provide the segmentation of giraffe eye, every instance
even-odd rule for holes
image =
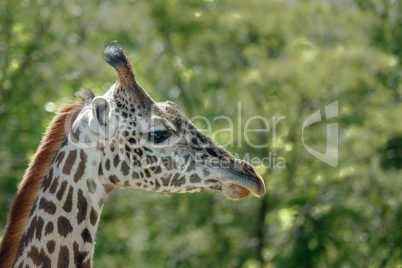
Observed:
[[[161,143],[167,139],[168,137],[169,139],[169,133],[167,131],[161,130],[157,130],[159,131],[156,131],[149,133],[149,138],[153,143],[157,144]]]

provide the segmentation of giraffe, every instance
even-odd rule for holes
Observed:
[[[164,193],[192,193],[210,189],[222,192],[224,196],[230,199],[241,199],[251,195],[262,197],[265,193],[264,182],[251,165],[244,161],[236,158],[213,140],[199,131],[184,114],[178,105],[172,102],[155,102],[136,81],[132,64],[121,47],[115,43],[106,47],[103,59],[116,70],[117,82],[102,96],[95,97],[89,89],[77,94],[81,101],[70,104],[61,108],[45,132],[40,145],[25,174],[9,214],[7,225],[0,248],[0,267],[91,267],[97,227],[102,207],[108,195],[113,189],[120,187]]]

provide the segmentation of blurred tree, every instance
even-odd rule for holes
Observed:
[[[121,190],[111,194],[101,216],[94,261],[94,267],[283,267],[369,266],[395,267],[401,264],[401,232],[398,224],[402,218],[401,201],[400,141],[402,134],[401,113],[402,39],[401,2],[388,0],[350,1],[272,1],[253,0],[247,1],[113,1],[16,1],[4,0],[0,4],[0,228],[2,234],[8,209],[27,164],[57,106],[68,101],[81,87],[88,87],[102,95],[114,82],[114,72],[101,60],[103,46],[112,40],[118,40],[132,59],[140,82],[157,101],[172,100],[178,103],[189,117],[201,115],[210,120],[212,129],[205,131],[232,152],[253,162],[267,183],[269,193],[262,199],[249,198],[240,202],[229,202],[213,191],[190,195],[167,195]],[[301,129],[304,121],[313,113],[338,100],[339,116],[328,121],[339,126],[339,166],[332,167],[311,156],[303,146]],[[325,121],[311,126],[305,133],[306,143],[323,153],[326,140]],[[214,132],[231,126],[220,115],[228,116],[233,122],[234,133]],[[246,132],[245,128],[267,128],[269,132]],[[207,128],[202,120],[193,120],[201,128]],[[250,143],[270,146],[255,149]]]

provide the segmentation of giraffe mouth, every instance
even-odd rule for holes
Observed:
[[[230,184],[226,185],[223,185],[221,190],[224,196],[229,199],[235,200],[239,200],[247,197],[250,196],[251,192],[245,188],[241,186],[239,186],[235,184]]]
[[[251,195],[251,194],[257,197],[262,197],[266,191],[264,182],[260,176],[255,173],[256,176],[241,175],[237,174],[229,174],[232,176],[225,178],[222,184],[221,191],[226,198],[234,200],[239,200],[247,197]]]

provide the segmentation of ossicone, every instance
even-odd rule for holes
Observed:
[[[104,51],[104,58],[105,62],[115,68],[117,76],[117,81],[122,87],[126,86],[134,88],[138,85],[135,79],[135,75],[133,69],[132,64],[122,48],[118,44],[114,42],[107,46]]]

